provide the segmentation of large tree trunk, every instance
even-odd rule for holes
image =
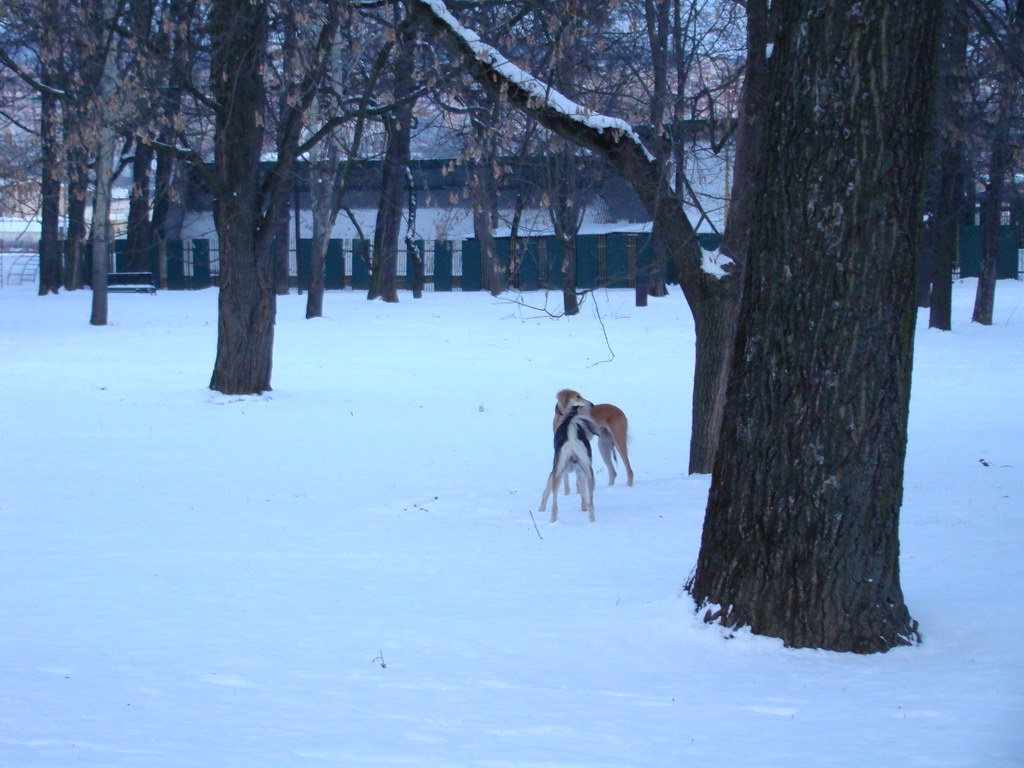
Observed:
[[[687,586],[698,606],[710,606],[706,619],[782,638],[788,646],[874,653],[915,641],[919,635],[903,599],[899,576],[899,524],[915,319],[916,256],[920,245],[921,202],[933,92],[934,60],[940,6],[927,0],[865,0],[854,18],[843,0],[776,0],[772,8],[778,32],[770,68],[770,83],[741,312],[728,400],[696,570]]]
[[[215,0],[211,8],[210,29],[212,46],[211,85],[217,102],[215,143],[219,192],[216,222],[220,248],[219,318],[217,352],[210,388],[226,394],[257,394],[270,390],[274,325],[276,306],[269,238],[257,238],[261,212],[259,162],[262,150],[263,116],[266,100],[261,75],[267,32],[267,11],[265,3],[245,0]]]

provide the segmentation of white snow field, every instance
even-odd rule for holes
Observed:
[[[0,765],[9,768],[125,767],[164,768],[289,768],[296,766],[660,767],[665,766],[911,768],[1024,766],[1024,283],[1000,281],[994,326],[970,324],[975,281],[956,284],[953,332],[931,331],[919,317],[901,539],[903,588],[924,644],[870,657],[784,648],[780,641],[704,625],[681,588],[696,562],[709,478],[685,475],[694,343],[691,316],[678,290],[640,310],[627,290],[597,292],[574,318],[551,318],[534,307],[559,308],[556,295],[429,294],[390,306],[351,292],[328,292],[323,320],[304,320],[304,295],[279,300],[272,393],[230,398],[208,390],[216,343],[216,291],[111,295],[109,327],[90,327],[88,291],[40,298],[29,285],[0,290]],[[554,394],[565,386],[622,407],[629,416],[635,487],[611,486],[599,459],[595,525],[568,497],[554,526],[536,509],[549,471]]]

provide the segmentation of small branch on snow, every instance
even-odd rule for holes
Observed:
[[[531,508],[530,513],[531,519],[538,536],[543,541],[543,537],[540,532]]]

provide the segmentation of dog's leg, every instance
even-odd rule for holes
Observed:
[[[549,476],[542,497],[539,507],[539,511],[545,511],[547,500],[552,490],[553,484],[557,487],[557,481],[555,478],[554,471]],[[557,491],[554,496],[557,500]]]
[[[564,494],[569,496],[570,492],[570,486],[569,482],[568,473],[563,476],[564,482]]]
[[[552,509],[549,522],[553,523],[557,522],[558,512],[558,494],[557,492],[560,479],[555,472],[553,472],[550,479],[550,485],[553,490],[552,499]]]
[[[584,483],[586,494],[585,498],[589,514],[589,520],[591,523],[595,522],[595,515],[593,497],[595,482],[595,478],[591,467],[584,467],[585,476]]]
[[[627,474],[627,486],[632,486],[634,478],[633,471],[630,464],[627,449],[627,433],[625,423],[621,428],[621,434],[615,433],[615,438],[616,446],[621,457]]]
[[[598,439],[598,446],[603,459],[608,469],[609,475],[609,485],[614,485],[617,475],[614,465],[614,455],[613,451],[614,445],[613,437],[607,428],[601,428]]]

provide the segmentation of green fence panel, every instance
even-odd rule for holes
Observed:
[[[416,290],[415,280],[418,260],[426,258],[425,242],[421,239],[414,242],[419,253],[414,254],[404,247],[404,243],[400,245],[400,249],[404,249],[405,267],[405,288],[408,290]],[[421,290],[425,288],[426,279],[426,265],[424,260],[423,268],[423,285],[419,286]]]
[[[167,278],[167,288],[173,290],[185,290],[188,286],[185,277],[185,265],[184,242],[180,240],[170,240],[165,243]]]
[[[576,238],[576,267],[577,287],[581,289],[593,289],[598,287],[599,281],[599,260],[598,249],[599,237],[595,235],[581,235]]]
[[[108,272],[112,272],[127,271],[127,240],[115,240],[113,253],[109,255]]]
[[[324,271],[324,287],[328,290],[338,290],[344,288],[345,269],[343,240],[330,238],[325,256]],[[297,257],[297,279],[299,287],[304,290],[308,287],[311,276],[312,248],[312,238],[300,238],[298,242]]]
[[[212,286],[211,261],[211,254],[210,241],[206,239],[193,239],[192,252],[193,270],[192,289],[204,289]]]
[[[961,277],[979,277],[981,263],[983,226],[961,226],[959,254]],[[1016,227],[1005,226],[1000,228],[999,253],[997,264],[997,279],[1019,279],[1019,262],[1018,251],[1021,245],[1020,229]]]
[[[614,288],[624,288],[629,287],[630,276],[628,248],[629,235],[621,233],[614,233],[606,236],[606,246],[605,273],[603,277],[603,283],[605,287]]]
[[[704,250],[713,251],[718,249],[722,239],[721,233],[702,233],[698,235],[698,240],[701,246]]]
[[[481,257],[479,241],[474,238],[463,241],[462,252],[462,264],[461,287],[462,291],[482,291],[482,276]]]
[[[541,279],[542,287],[552,290],[561,290],[563,279],[562,271],[563,263],[563,251],[561,242],[554,236],[549,236],[544,238],[546,253],[545,263],[541,265]]]
[[[542,284],[542,267],[540,255],[540,238],[527,238],[517,240],[517,257],[518,263],[515,276],[515,284],[519,290],[526,291],[539,290]],[[509,241],[505,238],[506,255],[502,263],[509,264],[507,250]],[[554,238],[545,238],[549,248]]]
[[[300,290],[306,290],[309,284],[311,273],[312,240],[309,238],[300,238],[297,243],[296,256],[297,284]]]
[[[345,288],[345,274],[344,244],[341,239],[333,238],[329,240],[325,260],[325,288],[329,290],[340,290]]]
[[[646,286],[654,270],[660,269],[660,265],[655,265],[654,260],[653,238],[651,232],[640,232],[635,235],[636,260],[634,278],[636,284]]]
[[[452,269],[452,250],[449,242],[439,240],[434,243],[433,285],[435,291],[452,291],[454,285]]]
[[[363,239],[353,240],[352,247],[352,287],[356,290],[368,290],[370,286],[370,269],[368,264],[368,260],[370,251],[370,241]]]

